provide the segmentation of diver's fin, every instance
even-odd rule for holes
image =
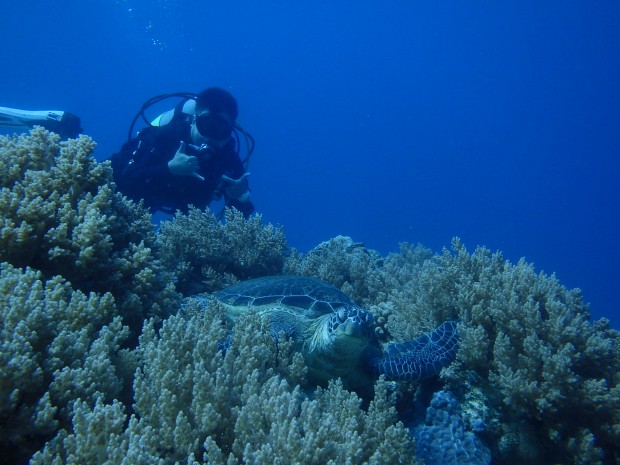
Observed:
[[[18,131],[26,131],[37,125],[43,126],[45,128],[58,134],[63,138],[76,138],[82,131],[80,124],[80,118],[66,111],[48,110],[31,111],[4,107],[0,107],[0,127],[9,128]]]

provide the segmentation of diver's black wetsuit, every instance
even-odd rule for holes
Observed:
[[[163,127],[148,127],[142,130],[138,136],[125,143],[119,153],[114,154],[111,158],[115,182],[122,193],[135,201],[144,200],[146,206],[153,211],[173,212],[177,209],[186,212],[190,204],[203,209],[213,200],[217,200],[224,196],[226,205],[238,209],[247,217],[255,210],[251,201],[241,202],[227,197],[221,177],[225,175],[235,180],[243,175],[245,171],[236,149],[236,142],[232,137],[223,148],[209,148],[203,151],[192,149],[193,143],[190,134],[190,126],[187,121],[172,121]],[[181,141],[185,142],[187,155],[193,155],[198,158],[200,167],[199,174],[204,177],[204,181],[190,176],[176,176],[171,174],[168,168],[168,163],[175,155]]]

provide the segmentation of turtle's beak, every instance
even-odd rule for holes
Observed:
[[[339,329],[341,333],[347,336],[358,337],[362,337],[362,329],[360,324],[354,322],[349,320],[341,325]]]

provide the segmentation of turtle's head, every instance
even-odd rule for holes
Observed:
[[[314,320],[309,329],[309,351],[330,352],[336,351],[340,353],[361,352],[366,346],[371,336],[374,319],[373,315],[359,307],[350,305],[341,307],[332,313],[324,315]]]
[[[309,378],[319,384],[324,384],[330,379],[339,377],[345,380],[358,371],[360,363],[374,335],[373,330],[374,318],[371,314],[353,304],[338,308],[333,312],[317,317],[309,326],[306,331],[306,349],[304,354],[309,371]]]

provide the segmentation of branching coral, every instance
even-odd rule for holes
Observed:
[[[318,275],[345,289],[375,313],[378,323],[387,319],[382,330],[398,341],[409,340],[448,319],[460,320],[460,348],[457,362],[444,372],[443,380],[466,397],[469,389],[481,391],[493,418],[493,426],[486,434],[494,438],[494,461],[562,460],[612,464],[619,457],[620,428],[620,340],[617,331],[611,330],[605,321],[592,322],[578,290],[571,291],[562,286],[555,277],[536,273],[533,266],[522,260],[513,266],[499,253],[493,254],[481,246],[471,255],[457,239],[453,242],[453,250],[434,255],[424,247],[402,244],[400,253],[392,254],[380,261],[381,267],[351,265],[358,260],[351,251],[355,250],[357,257],[372,256],[372,252],[359,247],[351,248],[352,241],[336,238],[303,255],[294,256],[287,264],[288,268],[301,273]],[[576,414],[581,420],[576,424],[572,420]],[[354,292],[359,288],[365,289],[365,293]]]
[[[114,192],[111,182],[112,175],[109,163],[99,163],[91,156],[95,143],[86,136],[60,143],[58,136],[38,127],[26,135],[0,138],[0,259],[19,267],[27,266],[41,271],[47,277],[60,275],[71,282],[72,286],[85,292],[112,292],[123,316],[140,321],[142,315],[161,315],[165,313],[164,307],[175,302],[172,287],[167,284],[153,255],[154,236],[148,212]]]
[[[609,329],[607,321],[589,322],[589,314],[578,290],[569,291],[552,276],[535,273],[534,267],[523,260],[512,266],[500,253],[493,254],[483,247],[471,254],[455,239],[452,250],[420,262],[406,292],[400,282],[389,282],[389,298],[398,310],[392,312],[388,326],[391,333],[405,340],[415,333],[416,322],[432,319],[459,318],[461,343],[456,365],[445,373],[446,380],[455,386],[479,386],[489,399],[498,399],[497,409],[505,429],[495,451],[495,461],[534,458],[538,460],[573,460],[577,457],[589,456],[589,463],[603,463],[601,457],[611,463],[619,453],[616,445],[620,443],[620,358],[619,332]],[[523,425],[521,432],[515,432],[514,425]],[[581,418],[577,425],[571,418]],[[593,436],[583,436],[587,429]],[[389,258],[384,268],[390,269]],[[532,434],[524,432],[530,429],[535,430]]]
[[[259,214],[246,220],[240,212],[234,209],[226,209],[224,223],[219,222],[213,214],[190,207],[188,214],[177,213],[172,221],[162,222],[158,238],[158,243],[162,258],[167,267],[173,271],[176,277],[177,288],[186,295],[214,291],[244,279],[282,273],[286,243],[282,229],[269,225],[264,225]]]
[[[433,257],[425,248],[403,245],[400,253],[385,257],[381,267],[366,268],[373,278],[357,277],[365,283],[384,282],[381,293],[369,284],[369,302],[374,308],[389,310],[387,326],[395,339],[406,340],[444,319],[459,318],[461,339],[458,361],[444,372],[441,380],[462,399],[464,438],[474,432],[483,434],[496,464],[562,461],[578,463],[613,463],[618,457],[619,373],[618,334],[603,321],[591,323],[579,293],[563,288],[554,277],[535,273],[532,265],[522,261],[515,265],[481,247],[470,255],[458,240],[451,251]],[[139,361],[134,383],[133,411],[95,392],[85,393],[88,402],[74,404],[72,430],[62,431],[33,459],[33,463],[66,463],[71,460],[105,463],[146,463],[199,462],[220,463],[310,463],[336,457],[354,458],[353,463],[413,461],[404,428],[394,422],[393,409],[386,401],[383,383],[377,385],[378,395],[367,412],[359,408],[359,400],[335,382],[309,399],[299,387],[300,368],[284,370],[292,358],[277,358],[273,341],[252,318],[239,323],[226,355],[217,350],[225,335],[216,304],[204,314],[191,307],[165,321],[158,335],[153,322],[146,324],[136,356]],[[360,284],[352,277],[351,289]]]
[[[24,459],[59,428],[69,425],[76,399],[93,406],[97,398],[108,400],[122,398],[132,357],[124,358],[120,346],[128,341],[128,324],[137,332],[148,315],[161,317],[177,306],[178,299],[153,255],[154,235],[147,212],[114,192],[109,164],[98,164],[91,155],[94,144],[88,136],[60,143],[58,136],[36,127],[27,135],[0,138],[0,290],[0,430],[2,456],[19,452],[20,456],[10,455],[17,461]]]
[[[285,263],[285,272],[289,274],[297,274],[316,277],[328,282],[341,289],[360,304],[364,305],[382,300],[383,284],[383,274],[378,272],[383,263],[382,257],[375,251],[365,248],[363,244],[354,242],[350,237],[338,236],[320,244],[304,255],[294,251]]]
[[[281,229],[263,225],[259,215],[246,221],[237,211],[227,211],[224,225],[212,215],[193,209],[163,224],[156,235],[145,210],[114,192],[109,165],[92,159],[93,142],[87,136],[61,144],[57,137],[38,127],[28,135],[0,140],[0,451],[16,463],[25,463],[36,449],[32,464],[97,463],[132,464],[202,463],[414,463],[410,440],[396,417],[383,381],[377,382],[375,400],[363,410],[356,395],[347,392],[337,380],[309,395],[300,385],[303,375],[301,358],[283,338],[276,344],[256,317],[239,320],[225,354],[218,350],[227,336],[216,303],[204,313],[190,306],[163,321],[179,304],[168,277],[172,273],[184,294],[215,290],[238,280],[285,272],[316,276],[333,283],[376,314],[383,336],[398,341],[410,340],[448,319],[459,320],[460,347],[456,362],[442,372],[442,377],[416,390],[417,401],[430,401],[429,389],[449,388],[461,403],[463,438],[473,431],[483,434],[495,463],[569,463],[610,464],[620,461],[620,336],[603,320],[592,323],[579,291],[565,289],[555,277],[536,272],[524,259],[513,265],[482,247],[470,254],[458,240],[439,256],[419,246],[402,245],[400,251],[384,258],[347,238],[337,236],[304,255],[294,251],[285,262],[286,242]],[[135,336],[149,316],[136,350],[124,349],[131,328]]]
[[[376,396],[367,411],[361,410],[358,396],[344,390],[339,382],[334,382],[327,389],[318,391],[314,399],[307,398],[298,386],[294,387],[284,376],[299,372],[300,356],[277,350],[269,332],[261,329],[258,318],[250,316],[236,325],[232,342],[225,354],[218,350],[218,344],[225,336],[225,329],[221,324],[218,306],[214,305],[204,313],[190,307],[182,315],[170,317],[157,335],[151,321],[145,328],[139,347],[142,362],[135,379],[135,415],[131,416],[124,431],[121,427],[128,419],[119,403],[106,403],[100,400],[94,405],[76,404],[72,434],[62,432],[32,459],[34,464],[89,463],[155,463],[266,464],[323,463],[388,464],[415,463],[408,433],[400,423],[395,423],[395,411],[389,400],[384,381],[378,384]]]
[[[41,273],[30,269],[23,271],[3,262],[0,271],[0,319],[2,326],[0,341],[0,447],[3,457],[13,457],[16,452],[27,455],[61,426],[69,424],[74,400],[80,399],[93,405],[97,396],[110,400],[120,396],[123,382],[115,366],[120,345],[127,336],[127,328],[123,327],[110,294],[99,296],[93,293],[87,296],[79,291],[73,291],[70,285],[59,276],[44,281]]]

